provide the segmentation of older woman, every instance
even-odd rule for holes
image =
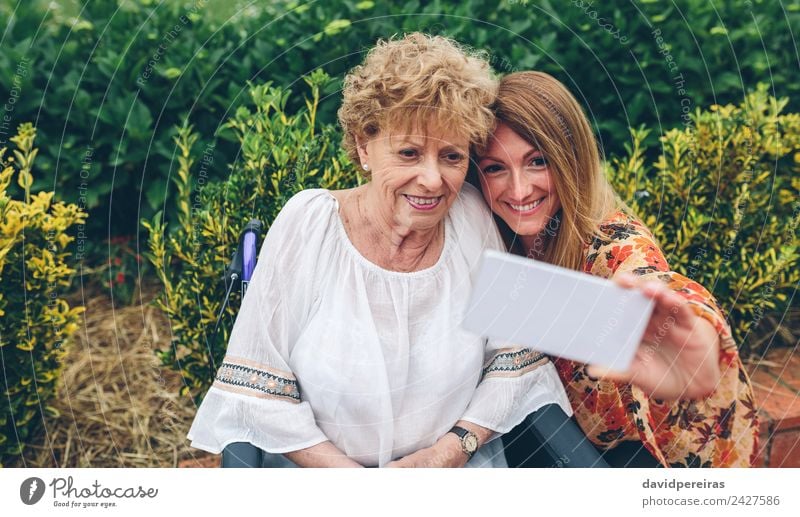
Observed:
[[[596,141],[580,105],[563,85],[545,73],[521,72],[508,75],[501,82],[495,109],[499,121],[486,152],[478,159],[479,181],[485,199],[498,218],[510,248],[515,253],[600,277],[615,279],[624,286],[639,288],[655,301],[655,309],[631,369],[623,373],[602,372],[571,361],[557,359],[556,364],[581,427],[595,444],[611,451],[607,456],[612,464],[640,466],[749,466],[754,458],[757,430],[752,391],[724,316],[711,294],[697,283],[671,270],[650,231],[621,203],[603,174]]]
[[[471,150],[481,150],[494,122],[489,108],[497,89],[486,60],[444,38],[412,34],[401,39],[379,43],[346,78],[339,118],[345,134],[344,145],[351,158],[362,167],[369,181],[360,187],[342,191],[308,190],[290,199],[271,227],[260,254],[258,265],[231,335],[227,354],[189,432],[193,446],[218,453],[229,443],[247,441],[271,453],[281,453],[299,466],[506,466],[498,434],[505,433],[542,405],[557,402],[569,413],[569,404],[554,367],[543,354],[487,341],[459,328],[471,286],[471,273],[483,249],[503,246],[479,193],[469,185],[462,190]]]

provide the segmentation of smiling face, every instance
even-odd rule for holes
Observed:
[[[413,130],[406,133],[377,135],[358,148],[361,163],[369,166],[372,186],[379,196],[382,205],[394,224],[399,224],[413,231],[432,229],[439,223],[455,200],[465,179],[468,163],[469,144],[468,139],[440,131],[424,131]]]
[[[541,152],[516,133],[504,123],[500,122],[491,138],[486,152],[478,161],[482,191],[485,199],[493,212],[504,220],[515,233],[523,237],[532,237],[541,233],[561,206],[546,159]]]

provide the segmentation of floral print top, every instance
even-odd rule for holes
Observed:
[[[639,440],[664,467],[747,467],[755,463],[758,427],[752,389],[724,315],[714,298],[703,286],[671,270],[651,233],[641,222],[622,212],[617,212],[600,226],[602,238],[597,236],[587,245],[583,272],[606,278],[625,272],[649,279],[659,279],[686,298],[697,314],[711,322],[718,331],[721,341],[720,359],[721,379],[717,389],[703,400],[664,401],[648,397],[639,387],[608,381],[594,381],[585,374],[585,365],[560,358],[554,361],[565,387],[579,424],[592,442],[606,450],[624,441]]]

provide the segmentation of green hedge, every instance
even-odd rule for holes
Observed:
[[[162,208],[175,215],[175,198],[168,179],[175,166],[174,128],[187,118],[201,136],[200,147],[213,142],[215,130],[246,100],[246,80],[290,87],[319,66],[335,78],[322,93],[319,121],[332,124],[339,101],[338,86],[344,72],[363,58],[362,54],[377,38],[414,30],[441,33],[492,52],[492,63],[500,72],[533,68],[549,72],[569,85],[587,107],[608,154],[619,153],[630,139],[628,128],[643,124],[651,129],[648,145],[672,127],[680,127],[697,106],[741,101],[758,80],[771,80],[775,96],[793,98],[790,111],[800,110],[800,75],[792,33],[800,34],[800,6],[771,0],[717,3],[695,0],[620,2],[613,5],[581,0],[562,2],[513,0],[503,2],[375,1],[255,2],[216,0],[93,2],[34,0],[22,3],[0,0],[0,18],[7,30],[0,44],[0,93],[16,94],[11,123],[34,119],[41,137],[39,186],[54,185],[58,198],[77,202],[80,170],[88,171],[90,186],[86,199],[95,235],[135,234],[138,216],[149,217]],[[217,141],[214,146],[215,164],[236,152],[235,142]],[[215,166],[208,174],[219,179],[228,172]],[[89,241],[104,252],[98,237]],[[43,13],[50,4],[62,6]],[[290,98],[290,109],[300,107]]]

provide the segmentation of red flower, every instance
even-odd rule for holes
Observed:
[[[125,279],[125,276],[123,272],[118,272],[116,276],[116,282],[117,284],[121,284],[124,283]]]
[[[666,262],[662,254],[658,249],[653,246],[648,246],[645,251],[645,260],[647,264],[655,267],[659,271],[669,271]]]
[[[614,246],[611,251],[607,253],[607,267],[613,272],[629,257],[631,256],[633,249],[633,245],[626,245],[622,246]]]

